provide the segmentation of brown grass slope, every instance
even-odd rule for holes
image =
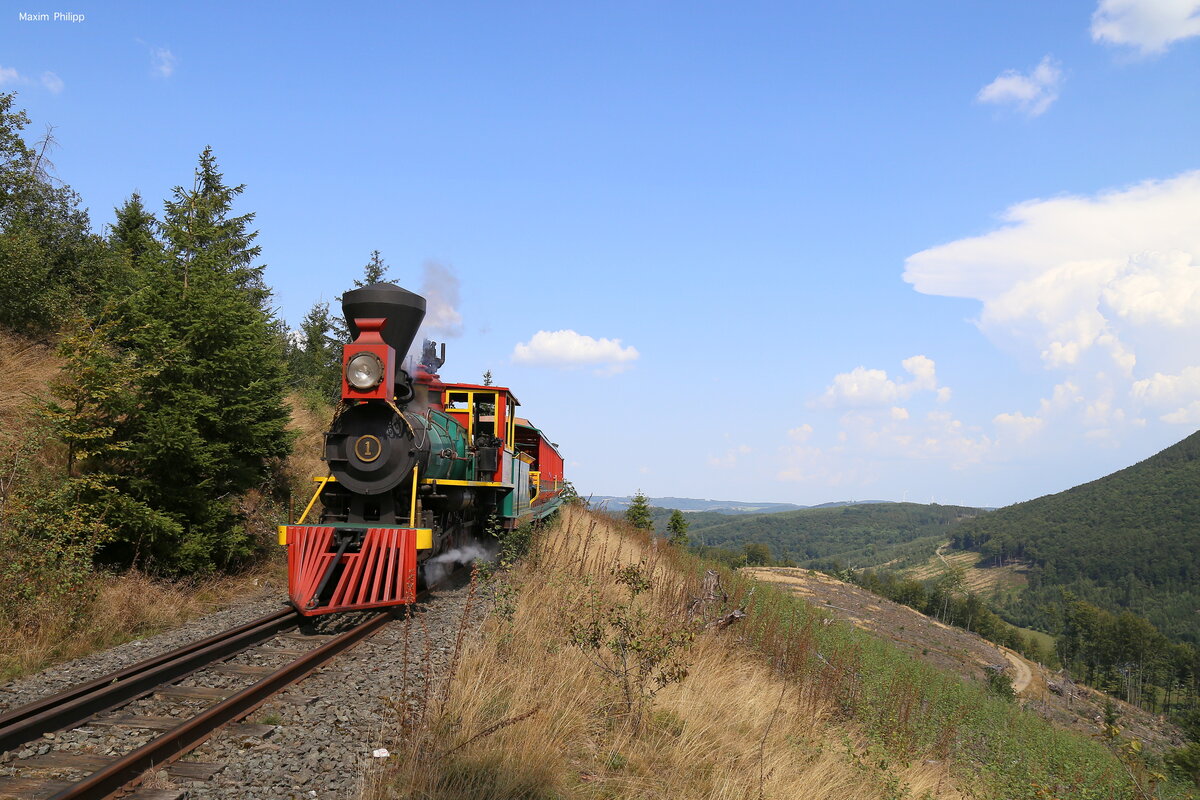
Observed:
[[[571,508],[560,525],[536,538],[524,563],[491,588],[497,605],[481,636],[469,642],[450,683],[428,690],[433,701],[423,714],[391,721],[390,763],[369,777],[365,798],[786,798],[1127,797],[1131,788],[1122,766],[1098,745],[1058,733],[1005,702],[926,668],[771,587],[725,572],[725,588],[705,601],[705,564],[601,516]],[[720,624],[734,608],[748,615],[726,627]],[[645,579],[645,590],[633,595],[629,583]],[[684,643],[670,636],[686,631]]]

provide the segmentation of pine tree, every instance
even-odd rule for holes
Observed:
[[[493,386],[493,376],[490,368],[483,373],[482,378],[482,385],[487,386]]]
[[[372,250],[369,262],[363,267],[363,277],[354,279],[353,288],[361,288],[387,280],[387,263],[383,260],[379,250]],[[333,314],[331,318],[331,331],[336,342],[343,343],[348,343],[350,339],[350,333],[341,314]],[[339,294],[335,299],[340,306],[343,296]],[[405,354],[399,354],[400,358]]]
[[[185,295],[192,280],[205,280],[206,273],[219,273],[231,279],[235,287],[253,300],[260,310],[266,311],[270,293],[263,279],[265,264],[254,264],[262,249],[252,243],[258,232],[249,230],[255,215],[230,216],[233,201],[245,191],[245,185],[225,186],[211,146],[202,151],[191,191],[175,186],[172,200],[167,200],[163,229],[170,246]]]
[[[636,528],[640,529],[649,530],[653,528],[653,522],[648,500],[644,493],[639,489],[632,499],[630,504],[625,513],[625,519]]]
[[[317,301],[306,315],[297,334],[288,344],[288,364],[293,386],[326,402],[336,402],[340,396],[342,369],[342,344],[336,337],[336,328],[327,303]]]
[[[202,152],[192,190],[177,187],[166,208],[162,225],[166,256],[148,265],[144,288],[133,295],[128,303],[125,345],[154,370],[142,385],[142,407],[129,426],[131,468],[122,489],[161,515],[150,524],[123,528],[109,556],[165,571],[202,571],[231,565],[251,555],[254,545],[234,507],[238,496],[263,482],[274,460],[287,456],[291,441],[285,427],[290,415],[284,402],[287,381],[282,348],[265,305],[268,297],[252,229],[253,214],[232,216],[232,203],[243,187],[226,187],[210,148]]]
[[[155,235],[157,221],[152,213],[145,208],[139,194],[134,192],[121,208],[115,209],[115,223],[110,227],[108,243],[110,250],[135,271],[139,270],[162,255],[162,245]]]
[[[688,536],[687,532],[689,523],[679,509],[675,509],[672,513],[667,525],[669,533],[669,540],[671,544],[680,547],[686,547],[688,543]]]
[[[355,288],[362,288],[377,283],[385,281],[388,267],[382,258],[379,250],[372,250],[370,261],[364,266],[364,271],[363,278],[354,280]]]

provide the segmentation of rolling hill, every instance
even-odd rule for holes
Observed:
[[[874,567],[888,564],[893,567],[926,560],[962,522],[983,513],[978,509],[958,506],[928,505],[909,503],[881,503],[820,507],[768,514],[730,517],[712,514],[688,515],[690,539],[695,545],[739,550],[749,542],[767,544],[777,559],[792,561],[803,567],[826,569]],[[667,511],[655,513],[656,528],[664,528]]]
[[[953,548],[978,551],[985,557],[981,564],[1000,564],[1015,558],[1029,563],[1029,587],[1002,611],[1020,625],[1047,627],[1046,607],[1061,599],[1063,590],[1110,611],[1130,610],[1151,620],[1165,635],[1177,640],[1200,642],[1200,435],[1199,431],[1146,460],[1095,481],[1061,492],[1003,508],[961,524],[950,535]]]

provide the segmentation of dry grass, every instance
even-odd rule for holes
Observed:
[[[321,458],[323,450],[323,434],[328,428],[333,409],[329,408],[326,413],[317,413],[306,400],[297,393],[293,392],[286,399],[292,416],[288,428],[299,435],[286,465],[287,472],[295,480],[307,487],[311,478],[328,475],[328,466]]]
[[[0,436],[20,435],[19,426],[28,414],[31,398],[45,393],[45,389],[57,374],[62,362],[50,346],[20,337],[0,329]]]
[[[935,579],[946,573],[950,567],[964,569],[963,585],[966,590],[979,595],[988,595],[1009,590],[1019,590],[1028,586],[1028,566],[1020,562],[1013,562],[1004,566],[979,566],[984,557],[979,553],[971,551],[949,551],[943,546],[926,563],[900,571],[900,575],[922,581]]]
[[[62,361],[50,346],[0,330],[0,509],[17,475],[19,463],[30,455],[30,433],[37,421],[35,398],[47,396],[50,382],[57,376]],[[61,465],[61,459],[52,450],[38,453],[37,457],[43,466]]]
[[[242,575],[183,582],[157,580],[135,571],[114,575],[95,575],[81,594],[85,599],[85,608],[71,607],[44,608],[35,624],[19,625],[0,623],[0,680],[22,677],[54,664],[175,627],[189,620],[246,599],[281,593],[287,576],[278,564],[272,563]]]
[[[898,787],[907,786],[913,797],[959,797],[941,764],[915,763],[881,770],[851,726],[835,719],[833,698],[821,681],[791,682],[741,644],[738,627],[700,633],[686,654],[689,676],[659,692],[641,723],[626,713],[619,688],[564,636],[589,581],[600,582],[613,599],[622,596],[610,577],[617,567],[643,562],[652,590],[636,598],[647,611],[686,626],[687,600],[700,594],[697,582],[673,563],[673,549],[647,547],[644,540],[596,517],[572,509],[560,526],[536,543],[529,563],[515,575],[521,587],[511,618],[495,614],[464,657],[444,707],[432,709],[422,729],[399,732],[400,770],[373,775],[366,796],[373,798],[545,798],[558,797],[743,799],[749,797],[874,799],[900,796]]]

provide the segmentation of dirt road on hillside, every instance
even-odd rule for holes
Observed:
[[[1015,674],[1012,681],[1012,685],[1015,693],[1020,694],[1027,688],[1032,680],[1032,672],[1029,663],[1025,661],[1022,657],[1006,648],[999,648],[1004,656],[1014,668]]]

